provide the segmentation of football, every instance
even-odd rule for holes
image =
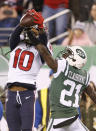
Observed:
[[[35,20],[33,16],[33,14],[27,13],[23,15],[20,21],[20,25],[25,27],[29,27],[35,25],[37,24],[33,22],[35,21],[33,20]]]

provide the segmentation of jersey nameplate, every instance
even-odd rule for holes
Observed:
[[[79,82],[84,84],[86,80],[86,77],[79,74],[77,74],[71,71],[69,71],[68,76],[68,78],[72,78],[71,79]]]

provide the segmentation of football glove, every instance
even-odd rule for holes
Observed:
[[[38,24],[38,28],[43,29],[43,23],[44,19],[40,12],[36,12],[33,8],[32,10],[28,10],[27,13],[32,14],[32,16],[34,19],[34,23],[37,24]]]

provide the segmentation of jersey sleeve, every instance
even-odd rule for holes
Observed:
[[[62,59],[57,61],[58,63],[58,65],[57,72],[53,74],[54,78],[58,77],[58,76],[61,72],[65,72],[66,68],[67,70],[68,62],[65,60],[67,59]]]
[[[86,83],[86,88],[88,86],[91,80],[90,77],[90,75],[87,71]]]
[[[17,25],[17,26],[11,35],[9,41],[11,51],[14,50],[19,43],[20,41],[20,35],[23,30],[23,29],[24,28],[19,25]]]

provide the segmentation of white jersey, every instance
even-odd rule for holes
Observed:
[[[18,82],[22,83],[35,84],[36,80],[36,78],[40,69],[42,65],[42,63],[39,53],[35,48],[34,46],[29,47],[27,46],[25,45],[27,44],[22,43],[16,47],[10,54],[9,68],[8,77],[8,83]]]

